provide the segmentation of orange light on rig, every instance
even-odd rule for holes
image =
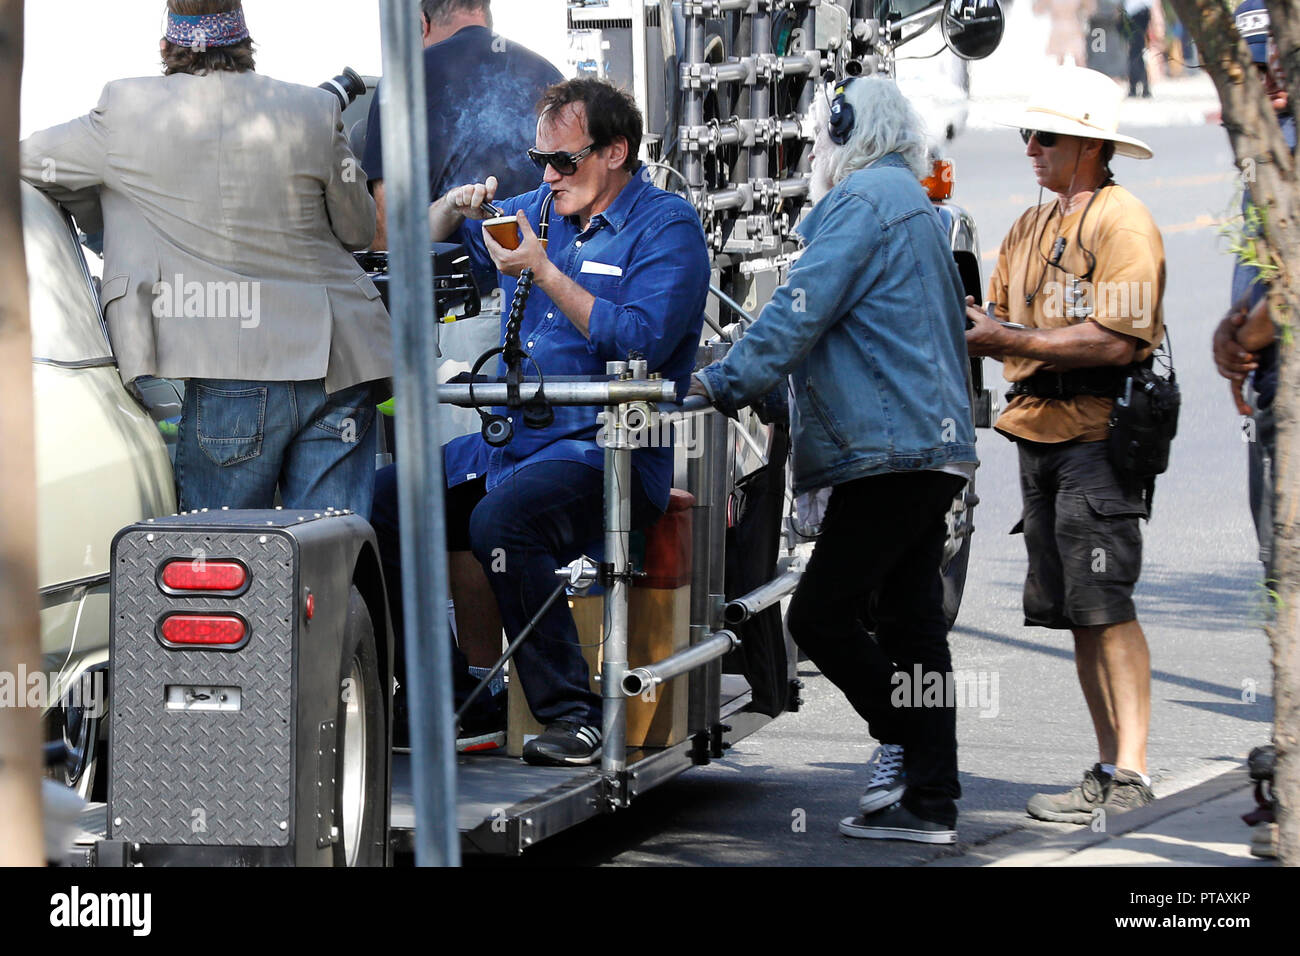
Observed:
[[[921,184],[932,201],[938,202],[951,198],[955,177],[953,160],[943,159],[934,159],[931,174],[921,180]]]

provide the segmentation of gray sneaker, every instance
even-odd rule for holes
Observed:
[[[1091,822],[1095,810],[1101,807],[1109,795],[1113,778],[1101,769],[1100,763],[1085,771],[1080,785],[1063,794],[1035,794],[1028,802],[1026,808],[1029,815],[1039,820],[1087,825]]]
[[[1102,804],[1102,809],[1107,813],[1121,813],[1147,805],[1153,802],[1155,798],[1154,793],[1137,773],[1118,768],[1112,779],[1108,793]]]
[[[1250,851],[1253,856],[1268,859],[1276,859],[1278,855],[1278,823],[1261,823],[1252,828],[1252,834],[1250,844]]]
[[[903,769],[904,746],[895,744],[883,744],[877,748],[868,762],[867,767],[871,772],[867,788],[858,802],[859,812],[865,815],[888,807],[902,799],[905,788],[905,775]]]

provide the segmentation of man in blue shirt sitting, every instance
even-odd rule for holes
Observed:
[[[711,270],[705,239],[697,214],[685,199],[656,188],[638,158],[643,120],[631,96],[600,80],[576,78],[551,87],[542,101],[532,159],[544,173],[541,188],[497,203],[503,214],[516,217],[521,238],[518,249],[506,249],[482,230],[483,202],[495,198],[496,180],[452,189],[430,207],[431,239],[464,242],[476,264],[498,269],[506,302],[511,301],[524,269],[535,276],[519,332],[528,376],[603,376],[606,363],[639,355],[685,394],[700,337]],[[555,588],[554,571],[601,537],[603,526],[603,451],[598,442],[598,408],[555,407],[553,423],[543,428],[525,427],[519,413],[500,407],[493,412],[512,419],[513,440],[493,448],[478,434],[460,437],[444,446],[449,551],[472,550],[486,572],[509,637],[518,634]],[[591,691],[572,616],[564,602],[555,603],[516,654],[516,669],[531,710],[547,730],[525,746],[524,760],[538,764],[590,764],[601,756],[601,699]],[[673,471],[672,448],[642,448],[633,455],[632,528],[650,526],[666,509]],[[395,475],[381,473],[376,496],[395,498]],[[543,208],[550,205],[548,245],[537,240]],[[394,513],[397,508],[376,502],[376,515]]]

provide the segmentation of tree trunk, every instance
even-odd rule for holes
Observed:
[[[26,707],[26,686],[18,678],[40,672],[39,623],[36,600],[35,452],[29,316],[18,172],[19,108],[23,50],[23,0],[0,0],[0,345],[0,609],[0,679],[13,682],[17,706],[0,706],[0,865],[39,865],[44,862],[40,790],[41,766],[40,707]]]
[[[1265,233],[1261,258],[1276,265],[1278,272],[1269,289],[1269,303],[1275,320],[1284,331],[1279,338],[1279,381],[1274,406],[1277,423],[1273,552],[1276,614],[1269,628],[1274,675],[1276,765],[1275,788],[1279,809],[1280,857],[1285,865],[1300,865],[1300,642],[1300,525],[1300,356],[1296,353],[1294,316],[1300,313],[1300,196],[1295,163],[1259,79],[1246,44],[1237,33],[1228,7],[1219,0],[1171,0],[1199,49],[1201,60],[1213,79],[1222,104],[1222,116],[1242,177],[1255,205],[1263,212]],[[1300,0],[1267,0],[1272,30],[1286,74],[1291,105],[1300,105]]]

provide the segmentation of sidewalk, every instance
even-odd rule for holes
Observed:
[[[970,99],[967,129],[996,128],[996,118],[1023,106],[1043,74],[1056,68],[1055,59],[1045,53],[1050,24],[1047,16],[1034,16],[1030,4],[1014,4],[1008,16],[1003,41],[991,57],[970,64]],[[1220,103],[1211,79],[1203,70],[1193,69],[1180,78],[1160,78],[1153,82],[1151,99],[1124,99],[1119,120],[1121,129],[1157,126],[1179,126],[1218,122]]]
[[[962,856],[939,858],[931,866],[1235,866],[1276,866],[1278,861],[1256,858],[1249,853],[1252,831],[1240,818],[1255,807],[1251,782],[1243,765],[1183,791],[1158,799],[1149,806],[1110,818],[1105,832],[1067,824],[1033,824],[968,849]]]
[[[1124,98],[1120,109],[1119,124],[1121,129],[1161,126],[1187,126],[1218,122],[1221,108],[1217,93],[1208,75],[1198,74],[1173,80],[1166,80],[1154,88],[1150,99]],[[966,128],[975,129],[998,128],[997,119],[1023,107],[1029,95],[1022,79],[1020,90],[991,90],[972,94]]]

